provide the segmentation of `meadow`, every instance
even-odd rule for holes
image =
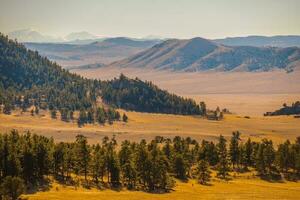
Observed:
[[[281,116],[267,117],[259,116],[249,117],[229,114],[225,115],[224,120],[219,121],[209,120],[195,116],[189,116],[162,114],[143,113],[135,112],[126,112],[129,118],[128,123],[120,122],[116,122],[112,125],[88,124],[81,128],[78,127],[76,122],[63,122],[59,119],[51,119],[49,112],[41,111],[39,115],[32,116],[28,113],[21,114],[18,110],[11,115],[0,114],[0,132],[7,132],[13,129],[18,129],[20,133],[29,130],[35,133],[47,136],[52,137],[57,141],[73,141],[76,135],[81,134],[85,135],[88,139],[89,143],[95,143],[100,141],[105,136],[111,137],[115,134],[118,141],[122,141],[126,139],[133,141],[138,141],[142,139],[150,140],[157,136],[173,137],[179,135],[184,137],[189,136],[198,140],[204,139],[216,141],[221,133],[227,138],[231,137],[232,132],[239,130],[242,134],[242,139],[246,139],[249,137],[255,140],[259,141],[264,138],[272,139],[275,144],[282,142],[287,139],[294,141],[300,134],[300,119],[292,116]],[[121,114],[125,111],[120,110]]]
[[[291,200],[296,200],[300,195],[300,184],[296,182],[267,182],[256,177],[251,173],[244,174],[236,174],[234,179],[229,181],[225,181],[215,178],[212,179],[211,185],[205,186],[199,184],[194,180],[190,180],[188,183],[177,181],[174,190],[168,193],[160,194],[156,194],[139,191],[131,191],[124,189],[120,191],[107,189],[102,190],[92,189],[76,188],[73,186],[69,186],[61,185],[54,181],[49,191],[43,192],[38,192],[34,194],[24,195],[23,198],[27,198],[29,200],[41,200],[45,199],[52,200],[62,200],[66,199],[79,200],[89,199],[94,200],[110,199],[115,200],[141,200],[139,199],[150,200],[154,199],[163,200],[171,199],[175,200],[208,199],[213,200],[241,200],[239,199],[247,200],[253,199],[284,200],[282,199]]]

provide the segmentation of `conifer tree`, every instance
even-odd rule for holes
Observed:
[[[127,122],[128,120],[128,118],[126,114],[124,113],[122,117],[123,122]]]
[[[209,166],[208,162],[204,160],[200,160],[198,163],[197,167],[197,171],[196,172],[197,178],[199,183],[204,185],[206,184],[210,181],[211,175],[211,171],[209,170]]]
[[[81,135],[77,135],[76,138],[75,145],[75,149],[76,161],[75,166],[76,174],[80,175],[81,174],[83,173],[84,174],[85,182],[87,181],[88,170],[89,166],[90,156],[90,152],[89,147],[87,143],[87,139],[85,136]]]
[[[232,135],[230,143],[229,151],[231,162],[233,166],[233,170],[235,167],[235,166],[239,164],[239,158],[240,160],[239,155],[240,157],[239,146],[240,134],[237,130],[237,132],[233,132]]]
[[[226,139],[221,135],[220,134],[219,143],[217,145],[218,152],[219,162],[217,167],[218,171],[217,173],[218,177],[223,178],[221,179],[226,179],[228,175],[229,169],[228,163],[226,143]]]

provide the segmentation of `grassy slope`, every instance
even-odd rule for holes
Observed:
[[[53,200],[64,200],[62,199],[83,200],[87,199],[92,200],[112,199],[110,200],[141,200],[139,199],[148,200],[152,199],[173,200],[181,200],[204,199],[216,200],[219,199],[269,199],[291,199],[295,200],[300,194],[300,184],[294,182],[272,183],[260,180],[250,175],[243,175],[243,177],[239,177],[227,182],[217,179],[213,179],[211,186],[205,186],[197,184],[195,180],[191,180],[187,183],[177,182],[175,190],[170,193],[162,194],[153,194],[137,191],[129,191],[125,190],[121,191],[116,191],[107,189],[105,190],[89,189],[91,190],[80,188],[76,189],[70,186],[63,186],[53,182],[51,189],[45,192],[40,192],[30,195],[24,195],[30,200],[40,200],[44,199]]]
[[[203,139],[216,140],[219,135],[222,134],[227,137],[230,137],[232,132],[238,130],[242,132],[242,137],[245,138],[251,137],[255,140],[260,140],[263,138],[271,138],[276,144],[286,139],[290,139],[294,141],[296,137],[300,135],[300,119],[293,118],[292,116],[268,117],[252,117],[249,119],[234,115],[225,115],[224,121],[213,121],[191,116],[170,115],[164,114],[155,114],[131,112],[126,112],[129,117],[129,123],[118,122],[111,126],[109,125],[102,126],[98,125],[88,125],[83,128],[78,128],[76,123],[66,123],[59,120],[52,120],[48,113],[41,113],[41,115],[32,117],[29,113],[23,114],[15,113],[11,116],[0,114],[0,132],[8,131],[14,128],[21,131],[32,130],[33,132],[47,136],[52,136],[58,141],[74,141],[76,135],[80,133],[86,135],[91,143],[99,142],[104,135],[111,136],[116,133],[118,140],[128,139],[138,141],[143,138],[148,139],[152,139],[158,135],[172,137],[177,135],[186,136],[190,136],[198,140]]]

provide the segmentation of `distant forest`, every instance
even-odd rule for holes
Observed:
[[[291,104],[293,105],[289,106],[285,103],[284,102],[283,107],[278,110],[277,110],[273,112],[268,112],[263,115],[268,116],[285,115],[293,115],[300,114],[300,101],[297,101],[293,103]]]
[[[75,74],[68,72],[46,58],[41,56],[35,51],[28,50],[22,45],[13,40],[9,40],[7,36],[0,34],[0,103],[2,110],[5,114],[10,114],[15,108],[19,108],[25,111],[32,107],[36,110],[43,109],[48,109],[53,112],[57,110],[70,116],[73,111],[81,111],[85,113],[92,109],[95,113],[99,106],[100,98],[111,107],[146,112],[192,115],[205,115],[205,106],[202,102],[202,109],[194,100],[183,98],[160,89],[156,86],[149,82],[144,82],[138,79],[130,79],[122,75],[117,79],[109,81],[104,81],[87,79]]]
[[[249,139],[242,143],[239,132],[233,132],[229,141],[221,135],[216,143],[204,140],[199,142],[189,137],[185,138],[178,136],[171,139],[158,136],[150,142],[143,140],[139,142],[124,141],[118,145],[115,137],[111,138],[104,137],[101,144],[89,145],[86,137],[82,135],[77,136],[75,142],[63,142],[55,143],[53,139],[29,133],[20,134],[15,129],[7,134],[0,134],[0,180],[1,196],[6,197],[15,194],[19,195],[27,190],[32,191],[37,190],[49,183],[49,175],[62,183],[75,186],[81,185],[87,188],[120,188],[125,187],[131,190],[139,190],[151,192],[169,192],[175,185],[175,178],[184,181],[192,178],[205,185],[209,184],[212,176],[212,170],[216,172],[216,178],[227,180],[234,178],[229,172],[241,173],[256,170],[258,176],[264,179],[277,181],[283,178],[294,181],[300,179],[300,136],[293,144],[288,140],[281,144],[276,148],[271,140],[264,139],[260,142],[255,142]]]

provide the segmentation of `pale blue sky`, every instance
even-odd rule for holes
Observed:
[[[220,38],[230,36],[261,35],[300,35],[300,0],[0,0],[0,32],[7,32],[20,29],[31,28],[45,34],[59,36],[63,36],[71,32],[86,31],[102,36],[118,36],[141,37],[152,35],[167,37],[188,38],[199,36],[210,38]]]

